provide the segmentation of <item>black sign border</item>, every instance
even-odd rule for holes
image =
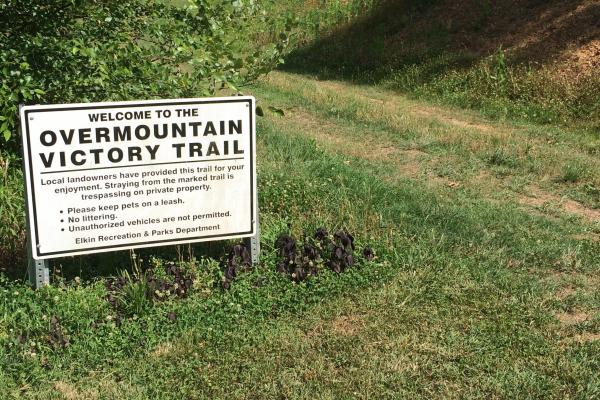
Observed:
[[[65,111],[93,109],[122,108],[157,106],[190,105],[199,104],[248,103],[250,130],[250,189],[251,193],[250,200],[250,227],[255,228],[255,200],[256,196],[254,192],[255,184],[255,172],[254,143],[255,133],[253,99],[245,99],[202,100],[204,99],[177,101],[165,101],[138,103],[123,103],[115,102],[109,105],[85,105],[66,107],[41,108],[37,110],[26,109],[24,113],[25,125],[25,132],[27,140],[27,150],[29,166],[28,171],[32,203],[28,212],[33,212],[33,218],[35,233],[35,243],[32,242],[33,252],[37,257],[57,256],[56,258],[70,255],[74,253],[89,254],[95,250],[106,252],[111,250],[118,251],[134,248],[157,247],[174,243],[189,243],[213,240],[223,237],[228,238],[233,237],[247,237],[255,234],[255,229],[248,231],[231,233],[218,235],[198,236],[191,238],[184,238],[122,244],[110,246],[89,247],[67,251],[49,252],[39,252],[40,247],[38,231],[37,210],[33,172],[29,122],[29,114],[42,112]]]

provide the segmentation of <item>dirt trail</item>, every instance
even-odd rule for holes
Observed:
[[[488,123],[472,114],[470,115],[463,111],[459,113],[452,110],[431,106],[401,98],[396,94],[392,92],[366,86],[355,86],[344,83],[331,81],[313,81],[318,89],[325,89],[339,93],[352,91],[352,95],[371,103],[376,107],[378,106],[387,111],[409,113],[416,118],[430,120],[434,120],[442,124],[456,126],[462,128],[473,129],[496,137],[511,136],[513,131],[499,124],[493,125]]]
[[[481,196],[495,202],[512,202],[535,214],[555,216],[557,212],[578,217],[590,224],[600,223],[600,210],[592,208],[558,193],[547,192],[538,185],[535,179],[515,190],[510,184],[513,175],[499,176],[492,171],[489,165],[478,165],[479,171],[468,176],[450,177],[435,173],[435,169],[441,165],[452,166],[454,162],[463,162],[460,154],[446,155],[434,154],[417,147],[401,146],[393,135],[387,137],[380,135],[374,138],[368,124],[356,126],[344,122],[342,118],[331,118],[316,112],[307,107],[296,105],[287,109],[283,118],[273,118],[274,122],[282,126],[290,126],[315,140],[318,146],[335,153],[372,162],[381,162],[394,167],[395,174],[385,179],[412,179],[424,181],[433,186],[443,186],[454,190],[463,189],[474,190]],[[435,135],[436,140],[453,144],[464,144],[469,151],[480,151],[492,142],[505,143],[509,140],[513,143],[526,142],[529,147],[535,140],[515,127],[500,123],[494,123],[470,113],[427,105],[407,99],[394,93],[369,86],[360,86],[339,82],[314,80],[301,76],[277,72],[271,75],[268,82],[276,90],[281,89],[293,92],[304,99],[326,107],[344,102],[358,105],[357,115],[364,116],[365,121],[377,123],[383,120],[400,131],[405,130],[415,130],[423,134]],[[596,235],[587,233],[576,236],[582,240],[596,240]],[[540,151],[548,150],[540,146],[548,146],[544,138],[539,138]],[[508,196],[497,196],[500,191],[509,192]]]

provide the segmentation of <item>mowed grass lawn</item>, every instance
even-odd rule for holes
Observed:
[[[600,221],[600,180],[596,139],[554,128],[485,121],[479,116],[415,102],[372,87],[361,87],[276,72],[251,90],[265,109],[265,117],[258,120],[258,165],[264,264],[236,280],[228,292],[208,287],[170,306],[179,315],[175,323],[128,321],[120,328],[96,330],[84,321],[70,332],[71,346],[27,355],[6,346],[2,353],[2,397],[45,398],[370,399],[429,398],[569,398],[590,399],[600,397]],[[361,263],[340,276],[328,272],[299,285],[275,273],[273,242],[281,231],[289,228],[298,237],[319,227],[346,227],[362,245],[372,244],[378,257],[373,263]],[[64,322],[83,314],[105,313],[103,285],[93,282],[25,294],[33,305],[29,316],[14,317],[14,287],[2,293],[2,339],[9,344],[13,330],[41,319],[41,314],[59,313]],[[167,307],[161,304],[153,315],[162,315]],[[268,111],[268,105],[282,110],[284,114]],[[131,337],[148,339],[132,345]]]

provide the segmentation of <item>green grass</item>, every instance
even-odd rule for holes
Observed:
[[[395,164],[343,154],[306,135],[306,127],[291,122],[288,108],[284,117],[272,113],[259,121],[259,184],[263,229],[263,264],[235,281],[228,292],[218,288],[219,267],[212,261],[200,260],[193,266],[200,276],[189,298],[159,302],[116,325],[101,281],[69,281],[35,292],[20,283],[3,280],[0,305],[1,375],[5,397],[36,398],[293,398],[490,398],[592,398],[600,394],[597,372],[600,347],[594,338],[600,327],[598,312],[600,302],[593,285],[600,266],[598,242],[573,238],[586,226],[583,222],[532,214],[510,203],[491,202],[469,190],[450,191],[415,179],[387,179],[395,172]],[[299,235],[320,226],[347,227],[359,239],[359,248],[370,242],[379,258],[373,263],[362,262],[342,275],[326,272],[304,283],[295,284],[275,272],[274,240],[283,229]],[[289,101],[286,92],[261,87],[254,89],[259,98],[280,106]],[[329,127],[343,130],[354,121],[332,113]],[[586,316],[574,324],[559,322],[561,318]],[[366,124],[362,129],[383,129],[386,125]],[[61,347],[59,337],[67,338],[69,346]],[[559,293],[569,287],[568,297]],[[135,307],[137,295],[130,293]],[[61,328],[51,323],[54,316]]]

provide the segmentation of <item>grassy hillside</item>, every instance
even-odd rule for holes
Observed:
[[[576,60],[570,55],[593,51],[597,38],[595,2],[510,1],[486,2],[338,0],[270,2],[270,10],[289,24],[297,17],[287,68],[303,74],[277,70],[243,90],[256,97],[264,115],[257,119],[257,160],[261,234],[261,264],[253,268],[238,266],[232,275],[227,254],[233,243],[222,242],[65,258],[51,262],[52,286],[33,291],[24,280],[22,176],[18,155],[2,154],[0,192],[0,399],[399,399],[589,399],[600,398],[600,139],[597,128],[597,59]],[[298,238],[298,253],[304,257],[317,247],[316,231],[323,226],[332,233],[345,228],[354,235],[353,264],[339,273],[326,260],[282,257],[280,234]],[[302,278],[288,266],[316,267],[317,273]],[[522,34],[550,28],[542,41]],[[257,42],[269,34],[256,32]]]
[[[582,128],[597,134],[600,129],[600,5],[595,1],[586,0],[570,1],[507,0],[495,1],[391,0],[375,2],[354,0],[347,2],[326,1],[318,2],[304,2],[305,26],[319,32],[310,40],[304,39],[298,49],[289,56],[285,69],[327,78],[349,79],[360,82],[380,84],[421,98],[478,110],[496,118],[508,118]],[[328,13],[310,9],[330,9]],[[342,7],[347,12],[343,18]]]

